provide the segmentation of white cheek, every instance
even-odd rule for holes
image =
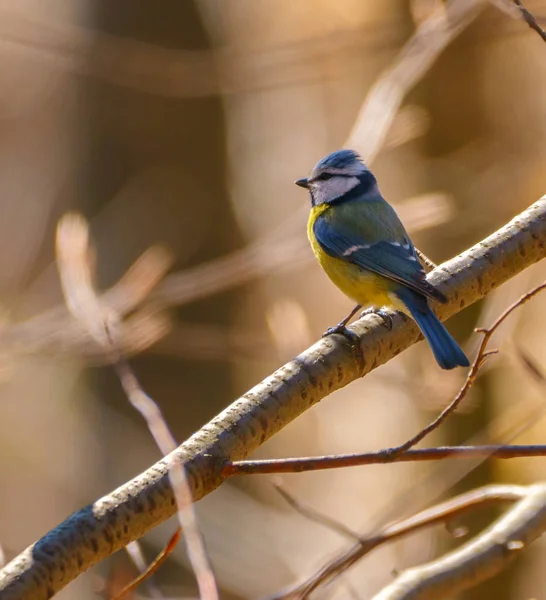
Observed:
[[[356,177],[333,177],[314,186],[313,193],[315,204],[319,204],[331,201],[342,196],[351,190],[359,184],[359,179]]]

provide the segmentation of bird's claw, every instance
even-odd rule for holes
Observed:
[[[330,327],[323,333],[322,337],[326,337],[334,334],[338,334],[342,335],[346,338],[353,344],[359,343],[359,336],[355,333],[347,328],[344,324],[341,323],[335,326]]]
[[[392,316],[388,313],[382,309],[368,308],[360,313],[360,319],[368,315],[373,314],[379,316],[383,322],[383,326],[385,326],[388,331],[392,331],[393,323]]]

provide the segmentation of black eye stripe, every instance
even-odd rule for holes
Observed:
[[[325,181],[330,179],[335,176],[334,174],[326,172],[324,172],[317,176],[312,179],[312,181]]]

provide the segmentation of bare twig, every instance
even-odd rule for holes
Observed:
[[[433,497],[437,497],[479,465],[485,459],[491,456],[494,446],[477,446],[478,440],[474,438],[469,440],[464,448],[480,450],[481,447],[485,450],[484,455],[473,456],[471,451],[464,457],[471,460],[470,469],[465,465],[463,469],[451,470],[448,479],[443,475],[445,468],[435,470],[422,481],[418,482],[420,487],[427,487],[434,486],[427,495],[427,501],[431,502]],[[313,574],[303,582],[292,587],[289,591],[307,590],[309,586],[315,589],[320,585],[333,580],[354,564],[363,556],[360,545],[353,545],[352,547],[329,560]],[[545,406],[542,402],[539,408],[531,411],[507,430],[499,434],[500,438],[510,440],[519,435],[535,423],[544,414]],[[391,503],[389,508],[382,515],[375,518],[373,522],[384,522],[394,518],[400,508],[407,512],[408,506],[408,497],[406,492],[402,501]],[[294,507],[309,519],[317,511],[300,510],[301,506],[298,504]],[[374,539],[374,533],[366,536],[361,535],[359,539]],[[443,448],[431,449],[441,455]],[[525,446],[516,446],[512,448],[519,448],[525,453]],[[420,453],[420,450],[411,450],[407,453]],[[402,455],[399,459],[403,460],[406,455]],[[417,505],[412,510],[418,510]],[[456,447],[457,452],[461,447]],[[286,590],[282,595],[287,595]],[[321,524],[326,525],[325,520]]]
[[[484,458],[507,459],[542,457],[546,456],[546,445],[530,445],[488,444],[487,445],[457,446],[444,446],[409,450],[393,458],[390,449],[366,453],[328,455],[315,457],[304,457],[280,459],[235,461],[225,465],[223,473],[226,477],[261,474],[284,474],[362,466],[374,464],[390,464],[388,463],[435,461],[447,459],[467,459]]]
[[[291,507],[297,512],[308,519],[325,527],[345,537],[355,540],[361,540],[360,535],[340,522],[303,504],[295,498],[278,482],[274,482],[274,486],[276,490],[283,498],[287,503]]]
[[[139,573],[139,576],[148,576],[150,572],[151,566],[157,562],[159,555],[149,566],[146,562],[139,540],[135,540],[126,546],[125,549],[128,555],[136,567]],[[158,599],[158,600],[164,597],[151,580],[148,578],[146,582],[147,584],[147,590],[151,598]]]
[[[140,584],[157,571],[159,567],[163,564],[168,557],[174,550],[178,542],[182,531],[178,527],[166,545],[150,565],[139,574],[139,576],[134,579],[112,597],[111,600],[119,600],[130,592],[135,590]]]
[[[502,502],[515,502],[527,497],[532,488],[517,486],[492,485],[478,490],[473,490],[420,512],[408,518],[389,525],[370,537],[362,537],[351,547],[326,565],[306,581],[271,597],[269,600],[300,600],[307,597],[320,586],[330,583],[372,550],[385,543],[421,529],[442,522],[448,522],[457,516],[475,508],[487,504]]]
[[[546,288],[546,282],[544,282],[522,296],[503,312],[489,328],[479,328],[475,331],[484,334],[476,356],[472,364],[466,379],[461,389],[449,405],[441,412],[439,416],[412,438],[400,446],[391,449],[391,453],[393,457],[399,456],[416,445],[429,434],[440,426],[457,408],[466,396],[477,377],[480,369],[488,358],[492,355],[498,352],[495,350],[488,351],[487,346],[492,335],[512,312]]]
[[[69,310],[85,327],[91,335],[108,353],[128,399],[145,420],[152,435],[162,454],[166,455],[174,451],[177,445],[158,406],[143,390],[130,366],[118,349],[116,342],[117,334],[116,328],[119,318],[112,310],[106,311],[102,308],[93,285],[87,224],[81,215],[67,214],[59,223],[57,237],[57,256],[59,272],[63,291]],[[202,600],[218,600],[218,595],[215,580],[205,549],[204,543],[198,524],[193,503],[192,491],[186,477],[183,466],[178,462],[171,467],[169,475],[176,501],[179,520],[184,532],[189,557],[194,570]],[[124,589],[123,594],[130,590]]]
[[[373,162],[387,135],[389,127],[406,94],[428,71],[439,55],[451,42],[486,6],[485,0],[448,0],[442,10],[434,12],[429,18],[422,22],[402,49],[391,67],[384,72],[371,89],[361,109],[346,145],[358,150],[369,164]]]
[[[546,484],[537,484],[527,488],[518,502],[499,519],[478,536],[461,547],[430,563],[409,569],[401,573],[394,581],[375,596],[374,600],[433,600],[452,596],[481,582],[492,577],[505,568],[508,563],[546,530]]]
[[[0,571],[0,594],[3,600],[46,597],[48,589],[59,590],[79,574],[100,560],[110,555],[172,515],[175,509],[168,473],[172,465],[182,461],[196,501],[220,485],[225,479],[223,464],[227,461],[241,460],[302,413],[326,396],[382,364],[419,339],[417,326],[394,314],[392,331],[386,331],[378,317],[369,316],[356,322],[351,328],[359,337],[360,343],[354,346],[340,336],[323,339],[256,386],[188,440],[179,448],[132,481],[75,514],[17,557]],[[484,296],[522,270],[543,258],[546,245],[546,197],[536,203],[500,230],[458,257],[440,266],[427,277],[448,296],[449,302],[438,309],[439,316],[445,319]]]
[[[523,18],[530,28],[538,33],[542,40],[546,42],[546,32],[538,23],[536,19],[532,13],[524,6],[522,0],[514,0],[516,4],[520,11]]]
[[[99,312],[103,315],[117,315],[118,323],[118,347],[125,353],[130,354],[144,350],[166,334],[169,329],[168,319],[160,312],[158,307],[151,311],[148,306],[140,309],[140,305],[162,279],[169,268],[171,263],[169,254],[161,246],[152,246],[140,257],[113,288],[101,296]],[[0,336],[3,347],[8,351],[25,353],[45,351],[50,352],[77,354],[105,361],[103,346],[92,336],[82,322],[71,317],[65,305],[53,308],[22,323],[14,324],[3,329]],[[133,315],[122,323],[122,317],[131,311]],[[69,255],[66,259],[66,264],[72,264],[73,259]],[[78,298],[70,298],[70,302],[78,302]]]

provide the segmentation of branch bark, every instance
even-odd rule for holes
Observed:
[[[175,461],[183,461],[194,498],[198,500],[218,487],[226,478],[222,468],[227,461],[241,460],[294,419],[331,393],[387,362],[419,339],[419,329],[397,313],[393,313],[393,329],[387,332],[380,317],[371,314],[356,322],[351,329],[359,336],[359,344],[353,345],[343,336],[331,336],[321,340],[253,388],[198,431],[175,451],[126,484],[73,515],[17,557],[0,572],[0,597],[4,600],[46,600],[94,564],[112,554],[174,514],[176,507],[167,472]],[[498,231],[459,256],[439,266],[427,277],[449,297],[449,303],[438,308],[439,317],[445,319],[478,300],[521,271],[546,256],[546,195]]]

